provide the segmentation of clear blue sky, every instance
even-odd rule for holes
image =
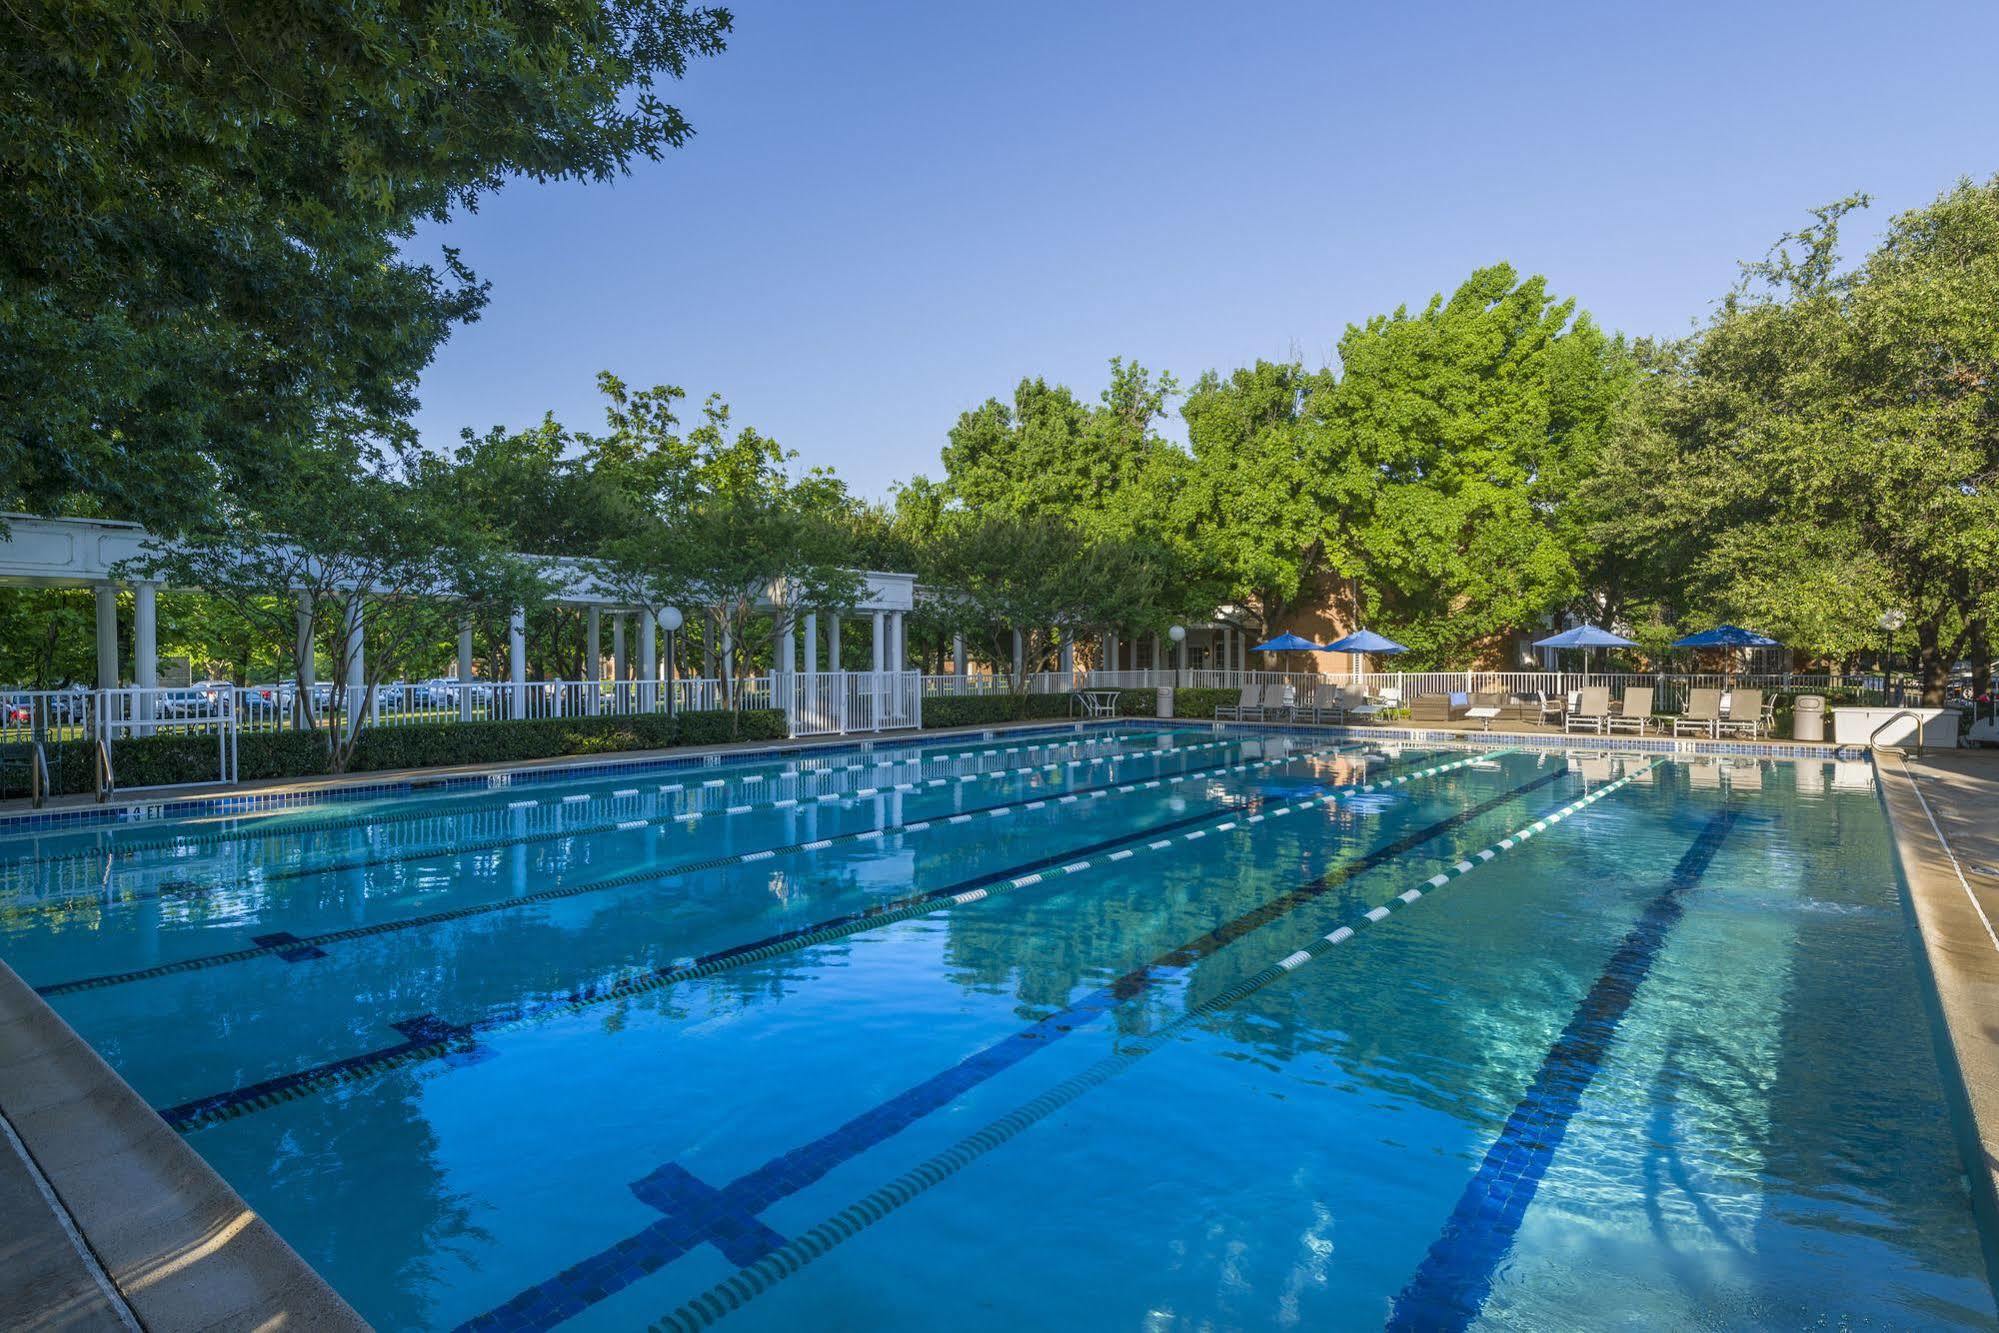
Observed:
[[[483,320],[457,331],[423,381],[420,427],[429,445],[450,445],[461,426],[528,425],[549,409],[574,427],[602,424],[595,371],[725,395],[737,415],[871,495],[936,462],[956,413],[1039,373],[1094,399],[1114,353],[1191,377],[1265,356],[1325,364],[1345,324],[1450,287],[1475,266],[1504,258],[1574,296],[1606,326],[1635,334],[1684,332],[1775,237],[1807,220],[1807,208],[1861,188],[1876,196],[1864,232],[1965,176],[1999,172],[1999,6],[1988,3],[1646,5],[1581,4],[836,4],[742,0],[730,49],[662,90],[698,127],[691,144],[612,186],[509,186],[473,215],[424,233],[419,252],[448,238],[494,287]]]

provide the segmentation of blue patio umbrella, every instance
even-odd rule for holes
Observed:
[[[1545,648],[1584,648],[1634,646],[1636,642],[1592,625],[1584,624],[1535,642],[1534,646]]]
[[[1535,647],[1563,649],[1568,648],[1585,649],[1624,646],[1634,646],[1636,642],[1593,625],[1583,624],[1536,642]],[[1587,652],[1585,658],[1585,671],[1587,671]]]
[[[1268,652],[1315,652],[1320,650],[1320,644],[1292,633],[1284,632],[1263,643],[1253,646],[1253,651]]]
[[[1349,634],[1333,643],[1326,645],[1324,650],[1347,653],[1362,658],[1363,673],[1367,665],[1365,657],[1370,654],[1394,655],[1408,651],[1406,647],[1370,630],[1362,629]]]
[[[1753,648],[1782,646],[1778,641],[1755,631],[1728,624],[1722,624],[1711,629],[1688,635],[1673,642],[1671,647],[1694,648]]]
[[[1700,649],[1726,649],[1735,650],[1781,646],[1779,641],[1755,631],[1728,624],[1721,624],[1711,629],[1685,636],[1673,642],[1672,647]],[[1728,659],[1730,685],[1736,658],[1732,651]]]
[[[1363,629],[1356,631],[1333,643],[1324,646],[1324,651],[1333,651],[1354,654],[1398,654],[1407,651],[1406,647],[1372,631]]]
[[[1267,642],[1252,646],[1254,651],[1282,652],[1303,651],[1321,651],[1321,645],[1290,632],[1286,632],[1278,635]]]

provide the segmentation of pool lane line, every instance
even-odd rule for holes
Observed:
[[[1672,931],[1685,912],[1684,895],[1698,885],[1741,813],[1726,806],[1711,817],[1579,1003],[1473,1175],[1419,1268],[1396,1298],[1386,1325],[1391,1330],[1460,1330],[1476,1320],[1491,1292],[1496,1271],[1510,1250],[1524,1218],[1584,1096],[1602,1068],[1620,1026]]]
[[[156,1110],[171,1127],[183,1133],[395,1068],[469,1050],[478,1036],[528,1028],[543,1021],[649,993],[864,932],[973,903],[1047,881],[1051,875],[1078,875],[1092,867],[1099,852],[1107,863],[1176,846],[1175,838],[1159,836],[1216,817],[1219,811],[1209,808],[1141,830],[893,901],[876,908],[848,913],[669,965],[632,972],[602,985],[590,985],[543,1003],[453,1026],[427,1014],[389,1025],[402,1032],[409,1025],[431,1024],[428,1030],[445,1035],[434,1041],[411,1040]],[[1496,751],[1363,785],[1341,789],[1278,807],[1268,816],[1255,812],[1213,826],[1214,831],[1251,827],[1265,820],[1333,804],[1356,795],[1383,790],[1482,763],[1509,751]],[[1209,829],[1179,835],[1189,841],[1205,836]]]
[[[757,1296],[966,1167],[1166,1045],[1181,1030],[1228,1007],[1282,979],[1395,912],[1386,903],[1189,1008],[1173,1020],[1148,1033],[1125,1037],[1113,1053],[970,1135],[739,1270],[648,1325],[649,1333],[691,1333],[712,1326]],[[1405,907],[1619,790],[1661,761],[1656,761],[1589,792],[1488,847],[1461,860],[1389,902]]]
[[[755,1252],[747,1236],[769,1232],[755,1216],[774,1203],[810,1186],[829,1172],[1128,1001],[1189,971],[1197,962],[1343,884],[1462,827],[1480,817],[1571,774],[1559,767],[1337,866],[1214,927],[853,1118],[813,1142],[780,1155],[723,1187],[709,1187],[672,1162],[633,1186],[669,1216],[460,1326],[457,1333],[482,1333],[552,1326],[547,1315],[575,1299],[593,1303],[705,1243],[716,1243],[733,1263],[749,1264],[782,1242],[781,1236]],[[631,1267],[642,1256],[641,1273]]]
[[[452,811],[433,806],[419,809],[337,817],[264,828],[249,827],[197,831],[144,842],[128,842],[61,853],[0,857],[0,873],[14,866],[35,866],[71,861],[111,861],[150,851],[193,850],[271,837],[292,837],[429,818],[455,817]],[[1134,734],[1107,730],[1074,738],[1001,749],[985,742],[939,755],[924,754],[821,769],[797,768],[795,755],[786,756],[793,764],[778,777],[833,775],[1005,753],[1093,747]],[[562,804],[562,799],[502,803],[505,787],[470,789],[441,801],[471,806],[455,815],[504,812],[509,809]],[[712,785],[726,785],[732,778],[705,778],[698,781],[662,784],[655,791],[695,790]],[[630,781],[637,773],[584,780],[591,786]],[[667,771],[698,774],[712,771],[698,766],[683,764],[671,770],[655,770],[651,777]],[[740,782],[771,781],[766,775],[738,773],[732,779]],[[246,813],[222,818],[274,821],[277,816]],[[605,794],[612,799],[638,794],[637,787]],[[436,797],[414,792],[405,798],[429,801]],[[769,759],[743,768],[781,763],[786,759]],[[1232,738],[1241,744],[1256,738],[1248,735]]]
[[[1060,762],[1022,766],[813,795],[751,802],[716,810],[640,816],[469,841],[449,847],[430,846],[391,854],[348,858],[310,866],[293,864],[266,871],[259,878],[264,883],[342,873],[373,867],[429,859],[448,859],[520,846],[653,827],[666,831],[674,824],[698,825],[711,819],[730,818],[767,810],[853,802],[891,793],[917,793],[971,783],[1118,764],[1131,760],[1166,757],[1245,745],[1254,738],[1231,738],[1223,740],[1091,756]],[[0,920],[12,915],[59,915],[82,903],[126,905],[171,896],[178,900],[202,898],[219,881],[211,876],[207,882],[120,892],[113,888],[86,893],[72,893],[25,902],[9,902],[0,896]],[[559,801],[531,802],[521,807],[485,807],[479,814],[506,814],[510,809],[536,805],[561,811],[568,798]],[[640,794],[634,789],[613,794],[625,800]],[[683,784],[672,784],[670,790],[686,790]]]
[[[324,954],[300,951],[506,911],[802,853],[970,822],[978,817],[1006,817],[1020,811],[1171,786],[1202,777],[1238,774],[1341,754],[1351,747],[1336,745],[1263,760],[1215,763],[1148,778],[1114,779],[1091,787],[1057,788],[990,805],[876,825],[816,839],[645,867],[617,875],[414,915],[302,936],[287,932],[253,937],[249,947],[190,957],[134,969],[54,982],[34,988],[44,999],[234,964],[274,955],[296,962]]]

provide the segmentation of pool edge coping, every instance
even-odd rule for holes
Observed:
[[[1999,1264],[1999,1033],[1988,1018],[1999,1011],[1999,948],[1990,934],[1991,924],[1961,873],[1959,861],[1904,754],[1874,755],[1881,802],[1887,817],[1900,876],[1920,943],[1924,975],[1956,1086],[1951,1092],[1968,1120],[1965,1167],[1976,1213],[1982,1223],[1989,1266]],[[1999,796],[1999,770],[1986,777]],[[1999,1267],[1989,1276],[1999,1288]]]
[[[41,1185],[41,1214],[22,1219],[21,1234],[65,1232],[80,1273],[100,1272],[109,1285],[91,1311],[105,1327],[137,1325],[150,1330],[263,1328],[289,1322],[316,1329],[366,1329],[368,1325],[110,1066],[5,963],[0,961],[0,1117],[25,1151],[25,1161],[8,1146],[6,1166],[22,1168]],[[25,1272],[0,1272],[0,1309],[35,1298]]]

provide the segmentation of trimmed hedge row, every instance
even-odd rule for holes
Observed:
[[[1000,724],[1024,720],[1068,719],[1072,716],[1068,694],[1029,694],[1021,696],[995,695],[933,697],[923,700],[923,727],[932,728]],[[1175,690],[1175,715],[1180,718],[1213,719],[1218,707],[1238,702],[1240,689],[1190,688]],[[1156,712],[1156,690],[1151,687],[1119,690],[1115,709],[1120,717],[1153,717]]]
[[[1067,718],[1071,716],[1069,696],[1065,694],[1032,694],[1018,695],[988,695],[928,697],[922,701],[922,725],[926,729],[1007,723],[1024,720]]]
[[[651,714],[378,727],[363,732],[351,758],[348,773],[525,760],[744,741],[782,740],[790,734],[781,710],[741,710],[734,714],[718,710],[677,715]],[[125,739],[115,744],[113,758],[120,788],[218,780],[218,741],[214,736],[169,734]],[[238,774],[242,781],[317,776],[328,772],[324,739],[309,732],[244,732],[237,739]],[[92,791],[92,747],[85,742],[63,742],[47,747],[54,795]],[[0,798],[28,795],[28,746],[0,748]]]

